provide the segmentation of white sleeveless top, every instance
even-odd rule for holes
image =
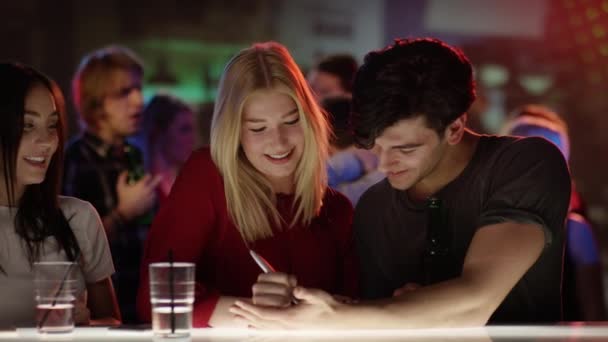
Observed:
[[[0,330],[14,327],[35,326],[35,305],[33,287],[33,273],[28,261],[25,245],[22,240],[15,232],[14,223],[16,209],[0,205],[0,263],[5,273],[0,272]],[[60,206],[74,233],[81,250],[82,262],[77,286],[78,290],[77,296],[82,296],[86,289],[86,283],[94,283],[111,276],[114,272],[114,267],[106,235],[99,215],[90,203],[71,197],[60,196],[59,201]],[[42,248],[40,261],[66,261],[67,257],[62,249],[58,254],[55,238],[50,238]]]

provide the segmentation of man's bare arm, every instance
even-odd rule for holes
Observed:
[[[364,324],[370,327],[405,328],[480,326],[485,324],[507,295],[538,258],[542,251],[545,243],[543,230],[539,225],[508,222],[483,227],[477,231],[473,238],[466,255],[461,276],[454,279],[408,292],[401,296],[356,306],[343,306],[338,308],[335,314],[337,321],[350,321],[359,326]]]

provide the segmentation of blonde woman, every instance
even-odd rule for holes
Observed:
[[[176,260],[194,262],[197,266],[197,293],[193,316],[193,326],[236,326],[240,321],[228,311],[237,299],[249,299],[258,304],[270,306],[289,306],[288,295],[296,284],[322,288],[332,293],[350,296],[356,295],[356,275],[351,233],[352,208],[347,198],[327,188],[326,171],[329,131],[325,116],[317,104],[303,76],[285,47],[276,42],[259,43],[240,52],[228,62],[221,79],[212,122],[210,147],[195,151],[183,167],[166,202],[155,219],[148,238],[141,274],[142,278],[138,299],[138,312],[142,320],[150,321],[150,311],[147,267],[150,262],[166,260],[169,250],[173,251]],[[276,269],[277,273],[263,274],[249,255],[249,249],[256,251]]]

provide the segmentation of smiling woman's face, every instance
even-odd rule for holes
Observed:
[[[269,180],[276,192],[293,192],[293,183],[295,171],[303,153],[304,145],[304,134],[297,105],[290,96],[277,90],[257,91],[249,97],[243,106],[242,125],[240,136],[241,145],[247,158],[255,168]]]
[[[43,183],[46,173],[52,157],[57,150],[59,139],[58,132],[59,116],[55,102],[51,93],[47,88],[42,85],[35,85],[28,93],[25,100],[24,121],[23,132],[17,155],[16,168],[16,180],[15,189],[21,189],[26,185]]]

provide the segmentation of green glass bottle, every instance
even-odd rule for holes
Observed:
[[[132,184],[142,179],[145,175],[145,171],[142,158],[140,153],[136,149],[129,145],[125,145],[124,148],[127,164],[127,183]],[[153,217],[153,213],[152,209],[137,218],[136,221],[138,225],[151,225]]]
[[[446,265],[449,252],[450,239],[449,230],[447,225],[446,216],[442,206],[441,200],[435,197],[427,199],[427,233],[426,246],[424,255],[424,259],[425,285],[429,285],[445,279],[446,277]]]

